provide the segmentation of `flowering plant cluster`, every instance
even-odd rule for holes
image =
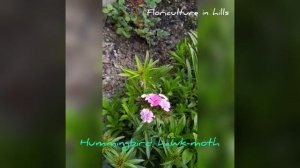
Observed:
[[[153,93],[149,94],[143,94],[141,97],[145,99],[150,105],[152,107],[158,107],[158,106],[166,112],[169,112],[171,107],[170,103],[168,99],[165,95],[161,94],[156,94]],[[151,123],[155,117],[152,111],[146,108],[145,108],[141,110],[140,114],[143,121],[144,122]]]
[[[197,52],[196,44],[192,43],[197,38],[194,36],[189,40],[185,40],[180,45],[176,51],[170,52],[172,65],[155,66],[160,60],[152,60],[147,51],[143,60],[136,56],[136,69],[122,69],[123,73],[119,74],[127,79],[124,88],[124,92],[117,94],[111,99],[103,102],[104,116],[106,129],[104,133],[104,140],[111,141],[118,141],[122,139],[136,139],[147,142],[151,141],[156,143],[160,140],[165,143],[169,143],[173,141],[180,141],[183,137],[188,137],[187,141],[192,142],[197,139],[197,93],[195,85],[193,81],[196,81],[195,75],[196,69],[195,64],[196,56],[188,55]],[[103,154],[110,166],[118,168],[142,168],[161,167],[165,168],[178,167],[182,168],[195,167],[197,162],[196,149],[185,147],[158,147],[145,145],[147,146],[139,146],[126,151],[119,147],[106,147],[102,149]],[[192,50],[186,50],[192,46]]]

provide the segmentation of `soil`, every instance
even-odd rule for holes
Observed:
[[[159,64],[165,64],[169,62],[169,56],[168,51],[174,49],[177,43],[186,36],[187,32],[196,28],[196,24],[191,16],[179,15],[174,15],[170,16],[160,15],[161,21],[155,27],[168,31],[170,34],[170,36],[154,39],[157,43],[155,46],[149,47],[145,40],[137,36],[133,36],[128,39],[122,36],[116,34],[114,29],[114,25],[106,23],[103,29],[103,35],[104,39],[103,46],[103,92],[104,96],[110,98],[117,92],[122,92],[122,83],[124,83],[124,78],[118,75],[121,73],[121,68],[135,68],[135,62],[134,58],[136,54],[143,60],[146,51],[149,51],[151,58],[160,60]],[[183,9],[184,12],[197,12],[196,0],[185,0],[187,1],[178,0],[179,2],[174,1],[176,0],[162,0],[162,2],[158,4],[156,11],[161,11],[163,10],[167,12],[174,12],[178,9]]]

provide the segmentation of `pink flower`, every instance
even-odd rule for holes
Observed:
[[[140,113],[141,117],[141,118],[143,121],[144,122],[151,123],[155,117],[153,113],[153,112],[148,109],[142,109]]]
[[[160,103],[162,99],[159,95],[155,94],[149,94],[149,97],[146,97],[146,99],[148,102],[148,104],[149,102],[151,106],[158,106]]]
[[[171,111],[170,110],[170,102],[166,99],[162,99],[159,104],[162,109],[167,112]]]
[[[171,107],[169,100],[168,102],[168,98],[165,95],[161,94],[155,94],[152,93],[148,94],[143,94],[141,97],[145,99],[152,107],[155,106],[160,106],[164,111],[169,112],[170,110],[170,105]]]

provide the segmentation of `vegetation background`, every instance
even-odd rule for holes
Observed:
[[[65,54],[64,50],[65,38],[65,2],[60,0],[30,1],[9,0],[2,3],[0,7],[1,31],[1,60],[0,97],[1,101],[0,118],[0,149],[1,167],[22,167],[26,168],[55,167],[65,167],[65,126],[64,122],[65,114]],[[300,27],[298,9],[299,1],[284,1],[276,0],[271,3],[252,0],[246,0],[240,1],[236,0],[235,6],[236,10],[235,19],[236,34],[235,41],[235,69],[236,117],[235,122],[236,130],[235,135],[236,143],[235,167],[251,168],[256,167],[264,167],[280,168],[285,167],[298,168],[300,164],[298,159],[299,153],[299,105],[300,99],[299,79],[300,73],[299,58],[299,31]],[[99,11],[96,1],[81,0],[85,4],[89,4],[89,11],[97,15]],[[94,36],[96,40],[102,41],[101,36]],[[70,161],[76,164],[81,161],[74,159]],[[90,50],[99,51],[99,46]],[[82,43],[83,46],[91,43]]]
[[[221,0],[207,3],[199,3],[199,12],[203,9],[211,11],[215,8],[217,9],[224,8],[230,12],[230,16],[201,16],[200,14],[198,25],[199,46],[198,47],[199,52],[198,59],[198,72],[197,81],[199,93],[197,93],[199,97],[198,122],[199,137],[217,137],[221,144],[221,147],[214,150],[210,148],[198,150],[198,157],[201,158],[198,167],[233,167],[234,157],[234,133],[233,129],[234,115],[233,110],[234,104],[234,92],[233,88],[234,74],[233,76],[234,68],[234,21],[233,23],[234,14],[233,1],[229,0],[225,1]],[[98,115],[86,115],[92,113],[87,111],[82,114],[72,112],[68,106],[67,109],[67,141],[71,144],[70,152],[68,155],[67,166],[72,167],[76,166],[80,167],[86,164],[90,166],[95,165],[101,162],[99,153],[100,149],[96,150],[87,149],[82,146],[76,146],[76,142],[79,142],[81,137],[93,137],[99,139],[100,132],[95,129],[99,125],[95,119]],[[84,123],[85,127],[78,127]],[[99,121],[102,120],[99,115]]]

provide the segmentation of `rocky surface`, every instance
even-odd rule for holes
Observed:
[[[124,78],[118,75],[121,71],[122,67],[130,68],[134,68],[135,64],[134,56],[137,55],[143,59],[146,51],[149,51],[151,58],[160,60],[159,64],[164,64],[169,62],[169,58],[168,51],[175,48],[177,43],[191,30],[196,28],[195,19],[190,16],[178,15],[171,16],[160,16],[161,20],[155,27],[168,31],[171,35],[163,38],[155,39],[157,41],[157,45],[150,47],[147,44],[145,40],[140,38],[141,37],[133,36],[128,39],[115,33],[114,26],[111,24],[106,23],[103,29],[103,35],[104,39],[103,46],[103,90],[104,95],[110,98],[117,92],[122,91],[122,83],[124,83]],[[162,10],[174,12],[179,8],[186,12],[197,11],[195,0],[188,0],[180,2],[174,2],[162,1],[157,8],[156,11],[162,11]]]

